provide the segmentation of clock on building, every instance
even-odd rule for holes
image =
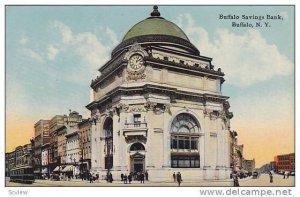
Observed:
[[[135,71],[140,69],[144,64],[143,58],[142,55],[138,54],[135,54],[131,56],[129,60],[129,65],[132,70],[136,70]]]

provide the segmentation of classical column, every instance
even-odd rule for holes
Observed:
[[[217,129],[217,158],[216,169],[219,169],[223,167],[224,166],[223,164],[224,148],[223,141],[223,137],[224,137],[221,125],[221,122],[219,118],[216,119]]]
[[[118,149],[119,153],[119,167],[121,171],[126,171],[127,169],[130,170],[128,164],[129,156],[127,150],[127,144],[123,135],[123,130],[126,120],[126,112],[128,109],[128,105],[121,105],[118,107],[119,111],[119,120],[120,118],[119,125],[118,136],[119,142],[118,140],[119,145]]]
[[[168,168],[172,167],[171,166],[170,147],[170,131],[169,124],[168,120],[169,120],[168,116],[170,116],[167,110],[165,110],[165,111],[162,115],[163,123],[164,127],[163,136],[163,167]],[[171,119],[170,121],[172,121]]]
[[[103,162],[102,159],[101,155],[103,155],[103,150],[102,152],[100,151],[104,149],[102,148],[101,147],[101,140],[100,142],[101,132],[100,120],[99,116],[96,116],[92,118],[91,135],[91,149],[92,147],[91,154],[91,170],[95,172],[96,172],[102,169],[101,162]]]
[[[209,111],[208,113],[207,109],[204,109],[204,126],[203,124],[204,130],[204,163],[203,168],[206,169],[210,168],[211,167],[210,160],[210,146],[209,148],[210,142],[210,130],[209,126],[210,122]]]
[[[120,154],[121,156],[120,149],[120,127],[119,118],[120,118],[117,112],[117,109],[115,108],[109,113],[111,113],[113,121],[113,169],[111,170],[119,170],[120,168]]]
[[[156,115],[154,114],[153,110],[154,106],[152,102],[149,107],[148,105],[147,111],[145,114],[145,119],[147,123],[148,132],[147,135],[146,149],[145,166],[147,170],[148,170],[155,167],[154,164],[154,159],[156,156],[154,151],[149,149],[151,149],[151,147],[155,147],[157,145],[154,143],[158,143],[153,140],[154,138],[155,133],[154,132],[154,127],[152,127],[156,124],[152,121],[152,117]]]

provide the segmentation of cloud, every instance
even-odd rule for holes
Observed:
[[[112,42],[112,45],[117,45],[119,42],[119,40],[115,32],[114,32],[108,27],[106,27],[105,31],[106,33],[109,37]]]
[[[28,38],[24,35],[22,35],[19,41],[19,44],[24,45],[28,43]]]
[[[38,63],[43,63],[44,61],[44,60],[41,55],[29,48],[24,48],[23,51],[25,54],[25,55]]]
[[[56,57],[59,51],[60,50],[54,47],[55,46],[50,45],[48,48],[48,59],[51,60],[55,60]]]
[[[73,34],[70,28],[62,23],[58,21],[56,21],[53,23],[53,27],[58,30],[59,30],[62,37],[62,42],[65,44],[69,44],[73,39]]]
[[[281,15],[283,18],[283,20],[288,20],[289,18],[289,16],[287,12],[285,11],[283,11],[278,14]]]
[[[65,56],[65,61],[75,61],[73,57],[80,59],[75,64],[72,62],[72,67],[68,71],[68,75],[63,77],[70,81],[74,81],[80,83],[89,81],[98,74],[97,71],[101,65],[102,66],[109,59],[111,50],[118,42],[116,34],[108,27],[104,28],[104,32],[103,37],[107,36],[111,42],[109,44],[105,44],[94,34],[90,32],[83,32],[77,33],[73,32],[71,28],[65,24],[59,21],[55,21],[52,25],[52,27],[56,33],[58,33],[60,37],[60,41],[55,43],[55,50],[51,49],[50,52],[60,52],[61,56]],[[78,73],[85,73],[86,77],[79,80]],[[49,49],[48,54],[49,56]]]
[[[203,28],[195,24],[193,17],[189,14],[180,14],[177,19],[178,23],[192,41],[197,47],[202,55],[206,55],[214,58],[212,63],[221,68],[227,76],[226,79],[229,84],[240,86],[249,86],[260,82],[265,81],[277,76],[284,75],[292,74],[294,65],[285,55],[280,52],[276,45],[267,43],[258,30],[250,29],[240,35],[236,34],[225,29],[219,29],[213,34],[214,38],[210,40],[208,32]]]

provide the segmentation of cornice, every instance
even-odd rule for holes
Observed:
[[[137,87],[118,87],[109,92],[103,97],[96,101],[91,102],[91,103],[86,106],[87,109],[91,110],[98,106],[103,105],[108,102],[111,102],[113,97],[115,97],[119,95],[131,95],[136,94],[145,95],[151,93],[163,94],[169,96],[171,101],[172,102],[176,102],[176,99],[184,99],[196,102],[200,102],[204,104],[207,102],[217,102],[222,103],[226,101],[229,97],[220,95],[216,95],[204,93],[204,94],[185,91],[179,90],[176,88],[172,88],[163,86],[148,84],[145,85]]]
[[[187,71],[188,73],[195,72],[193,73],[197,72],[198,74],[205,75],[212,75],[220,77],[222,77],[225,75],[219,68],[217,71],[210,68],[204,68],[192,66],[180,63],[178,63],[171,61],[153,58],[154,57],[145,57],[144,60],[152,66],[155,67],[163,67],[163,66],[168,68],[171,69],[181,70],[181,71],[186,73]]]

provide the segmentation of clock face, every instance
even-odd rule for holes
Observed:
[[[129,60],[129,65],[133,70],[137,70],[141,68],[142,67],[144,63],[143,58],[141,55],[136,54],[136,55],[131,56]]]

